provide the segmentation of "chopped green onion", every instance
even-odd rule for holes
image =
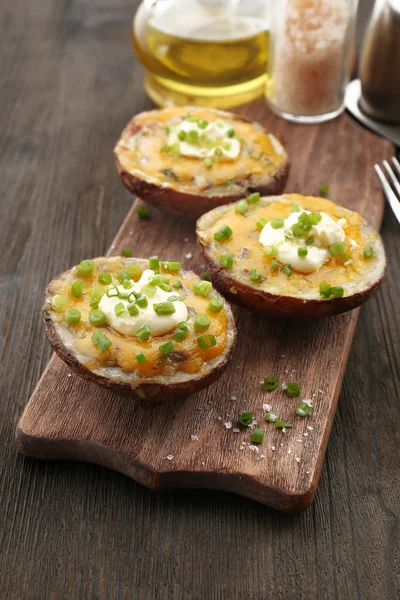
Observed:
[[[306,245],[310,245],[314,243],[315,240],[314,240],[313,236],[309,236],[306,240],[306,242],[305,240]]]
[[[231,254],[229,253],[226,254],[221,256],[219,260],[220,265],[224,267],[225,268],[232,268],[233,266],[233,258]]]
[[[119,272],[116,276],[118,280],[119,280],[122,285],[126,279],[130,280],[131,278],[131,276],[128,271],[124,270],[124,271]]]
[[[153,304],[153,308],[156,313],[161,316],[162,315],[168,315],[172,314],[176,312],[176,309],[172,302],[164,301],[166,302],[157,303]]]
[[[171,146],[167,144],[163,144],[161,147],[161,152],[166,152],[166,153],[170,152],[171,148]]]
[[[302,234],[303,236],[304,231],[302,227],[299,223],[295,223],[291,226],[291,230],[293,234],[293,236],[298,237],[300,237]]]
[[[160,263],[158,256],[153,256],[149,258],[149,268],[153,270],[155,269],[159,269]]]
[[[243,200],[238,201],[235,206],[235,210],[236,214],[240,214],[242,215],[246,213],[249,207],[249,206],[246,200],[243,199]]]
[[[277,229],[282,228],[284,224],[284,220],[282,217],[276,216],[271,219],[271,226],[273,229]]]
[[[128,296],[128,302],[133,303],[135,303],[137,299],[141,297],[139,293],[135,291],[132,291]]]
[[[295,412],[296,416],[302,417],[306,417],[309,416],[311,410],[309,404],[303,401],[298,404],[297,404],[295,408]]]
[[[224,241],[228,239],[232,236],[232,230],[228,225],[224,224],[219,230],[219,231],[214,234],[214,240],[218,242]]]
[[[82,296],[83,292],[83,288],[82,283],[81,281],[75,281],[72,283],[71,290],[72,295],[78,298]]]
[[[197,123],[199,119],[197,119],[199,118],[194,116],[188,115],[190,116],[187,116],[185,120],[188,122],[195,122]]]
[[[279,380],[278,377],[266,377],[268,378],[264,378],[263,385],[263,387],[269,391],[273,391],[278,388],[279,384]]]
[[[256,226],[257,230],[261,231],[264,228],[268,221],[264,218],[262,217],[258,222],[257,220]]]
[[[231,148],[231,143],[228,141],[226,141],[222,143],[222,146],[224,150],[229,151]]]
[[[85,276],[93,272],[95,267],[95,262],[92,260],[87,259],[89,260],[85,260],[81,261],[81,262],[77,268],[78,274],[82,276]]]
[[[322,215],[319,213],[312,213],[309,215],[309,219],[312,225],[317,225],[322,219]]]
[[[217,147],[214,151],[214,156],[218,156],[218,157],[222,156],[223,153],[221,148],[219,147]]]
[[[276,272],[277,271],[279,270],[279,262],[275,259],[271,261],[271,265],[270,265],[272,270]]]
[[[95,298],[89,302],[89,306],[93,309],[97,309],[99,305],[100,300],[97,298]]]
[[[167,298],[167,299],[169,302],[184,301],[184,298],[178,295],[172,295]]]
[[[212,289],[212,285],[211,282],[206,281],[202,280],[204,281],[196,282],[196,283],[193,288],[194,293],[201,296],[208,297]]]
[[[212,297],[208,305],[208,311],[215,313],[217,313],[221,311],[224,306],[224,304],[219,298],[215,297]]]
[[[139,307],[144,308],[148,306],[148,299],[144,296],[139,296],[141,297],[137,298],[136,302]]]
[[[210,334],[206,334],[201,336],[197,338],[198,345],[203,349],[211,348],[217,344],[217,341],[214,335]]]
[[[257,269],[256,268],[252,268],[250,272],[250,280],[254,282],[258,282],[259,283],[262,279],[262,278],[261,274],[257,273]]]
[[[203,119],[199,119],[197,124],[200,129],[206,129],[208,125],[209,124],[207,120]]]
[[[142,341],[144,341],[148,339],[150,337],[151,333],[149,326],[146,324],[143,325],[143,326],[139,328],[136,332],[137,337]]]
[[[247,200],[248,204],[253,204],[257,203],[260,199],[260,194],[259,192],[255,192],[247,197]]]
[[[97,299],[98,301],[101,299],[105,292],[104,288],[100,286],[97,285],[90,289],[89,294],[89,298],[93,300],[93,299]]]
[[[141,294],[146,296],[149,298],[153,298],[157,292],[156,287],[151,285],[143,285],[141,289]]]
[[[319,285],[319,292],[321,297],[327,299],[330,297],[331,291],[331,286],[326,282],[321,282]]]
[[[52,306],[53,310],[60,313],[65,311],[67,307],[67,301],[65,297],[61,295],[57,294],[53,296],[52,301]]]
[[[233,137],[235,136],[235,130],[232,128],[230,128],[227,132],[228,137],[232,138]]]
[[[116,304],[114,308],[115,315],[118,316],[122,314],[126,310],[125,305],[121,302],[117,304]]]
[[[137,352],[135,355],[138,363],[139,365],[143,364],[147,362],[147,360],[143,352]]]
[[[194,327],[196,331],[203,331],[207,330],[211,323],[210,319],[207,315],[203,314],[197,314],[194,321]]]
[[[169,285],[165,283],[161,283],[156,287],[158,287],[164,291],[168,292],[172,291],[172,287]]]
[[[131,280],[129,279],[125,279],[123,282],[123,286],[125,289],[129,289],[132,288],[133,284]]]
[[[367,245],[364,249],[363,255],[365,259],[370,259],[375,256],[375,252],[373,247],[370,244],[368,247]]]
[[[347,258],[347,254],[346,249],[344,243],[335,243],[330,245],[328,249],[329,249],[330,254],[335,258],[340,258],[342,259]]]
[[[298,219],[298,223],[304,231],[307,231],[311,229],[312,225],[310,217],[310,215],[305,212],[302,212],[299,217]]]
[[[297,251],[299,257],[304,257],[308,255],[308,249],[305,247],[299,247]]]
[[[162,354],[167,354],[173,351],[174,347],[173,342],[170,340],[165,343],[159,346],[159,349]]]
[[[169,284],[170,280],[170,277],[160,274],[156,274],[149,279],[148,285],[160,287],[160,286],[165,284]]]
[[[180,280],[175,280],[172,285],[173,285],[174,288],[179,289],[182,287],[182,284]]]
[[[92,311],[89,314],[89,321],[92,326],[99,327],[103,326],[105,323],[105,315],[101,310],[97,309]]]
[[[321,184],[319,192],[320,192],[320,196],[325,197],[328,195],[328,185],[326,184]]]
[[[181,269],[181,263],[176,261],[169,261],[168,263],[167,261],[167,265],[166,269],[170,271],[180,271]]]
[[[142,274],[142,270],[138,265],[134,264],[127,266],[127,270],[129,274],[134,281],[136,281],[140,278]]]
[[[335,296],[333,297],[339,298],[343,297],[344,293],[344,288],[341,286],[333,286],[330,291],[330,295]]]
[[[264,247],[264,254],[267,256],[271,257],[275,257],[276,256],[278,251],[278,247],[275,245],[269,245]]]
[[[126,248],[128,249],[122,249],[121,254],[122,256],[127,258],[132,257],[132,249],[130,248]]]
[[[263,430],[256,428],[255,428],[252,435],[251,442],[254,443],[260,444],[263,442],[264,436],[264,430]]]
[[[270,422],[274,423],[277,419],[277,416],[274,414],[270,412],[267,412],[265,415],[264,419],[266,422]]]
[[[280,419],[276,419],[274,422],[276,428],[292,428],[293,426],[293,425]]]
[[[282,270],[289,278],[292,274],[292,272],[289,264],[287,264],[282,267]]]
[[[291,207],[291,213],[297,212],[301,212],[302,209],[301,208],[299,205],[300,204],[293,204]]]
[[[203,280],[207,281],[211,281],[209,271],[205,271],[203,274]]]
[[[98,275],[98,279],[99,283],[108,285],[109,284],[111,283],[112,279],[112,277],[110,273],[101,273]]]
[[[75,325],[79,323],[81,319],[81,315],[80,311],[74,308],[71,308],[66,310],[65,315],[65,320],[67,324],[67,325],[71,326]]]
[[[149,215],[148,208],[144,205],[141,204],[137,206],[137,213],[138,217],[140,220],[147,219]]]
[[[187,133],[187,137],[188,141],[193,142],[199,141],[198,140],[199,136],[199,134],[197,130],[189,130]]]
[[[119,291],[117,287],[118,286],[113,285],[109,287],[106,292],[107,297],[118,297],[119,295]]]
[[[187,136],[186,131],[182,130],[180,130],[178,134],[178,138],[182,141],[185,141]]]
[[[188,325],[186,321],[183,321],[178,324],[178,327],[186,332],[190,331]]]
[[[111,347],[112,343],[105,335],[100,332],[101,331],[96,330],[93,334],[91,338],[93,344],[97,346],[100,350],[104,352],[106,351]]]
[[[187,332],[184,330],[178,327],[175,331],[174,336],[176,341],[182,341],[185,337]]]
[[[131,304],[127,306],[127,310],[129,314],[131,317],[136,316],[139,314],[139,311],[136,305],[135,304]]]
[[[300,385],[296,383],[287,383],[287,386],[285,390],[288,395],[292,397],[297,397],[300,395],[301,389]]]
[[[247,427],[252,424],[253,420],[253,413],[250,411],[244,411],[239,415],[239,419],[238,420],[240,425]]]
[[[292,240],[294,236],[293,237],[293,233],[291,229],[288,229],[284,231],[284,236],[286,240]]]

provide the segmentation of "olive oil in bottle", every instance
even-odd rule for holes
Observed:
[[[157,0],[153,3],[143,2],[133,21],[132,36],[135,52],[147,72],[146,81],[146,92],[158,106],[176,105],[198,105],[223,108],[228,108],[251,100],[263,93],[266,80],[268,43],[267,0],[184,0]]]

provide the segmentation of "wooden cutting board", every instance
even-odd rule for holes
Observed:
[[[284,511],[293,512],[305,509],[314,499],[359,311],[314,322],[299,322],[275,319],[234,308],[238,331],[237,346],[230,365],[222,377],[210,387],[178,403],[170,402],[149,408],[112,394],[78,377],[58,357],[53,356],[27,405],[18,425],[16,435],[18,448],[23,454],[42,459],[71,459],[97,463],[124,473],[154,490],[177,488],[212,488],[235,492]],[[331,122],[315,126],[294,125],[272,116],[262,99],[237,111],[261,122],[287,145],[292,165],[287,191],[318,195],[321,184],[328,184],[331,199],[365,215],[371,224],[379,228],[383,215],[384,201],[373,167],[374,163],[390,156],[393,151],[389,143],[360,127],[346,114]],[[196,245],[194,222],[166,215],[152,208],[150,221],[138,221],[135,202],[110,249],[109,255],[118,254],[122,248],[132,247],[134,256],[145,257],[156,253],[164,259],[180,260],[186,269],[203,273],[202,259]],[[264,376],[278,376],[281,381],[298,381],[302,387],[302,398],[313,399],[312,415],[309,419],[292,418],[296,399],[290,399],[281,391],[269,393],[262,389],[260,382]],[[236,431],[238,413],[251,409],[265,433],[264,443],[256,450],[250,446],[251,431]],[[295,425],[285,433],[263,421],[263,404],[271,404],[274,412]]]

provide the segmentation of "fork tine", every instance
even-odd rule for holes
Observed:
[[[396,171],[400,179],[400,164],[397,158],[396,157],[392,157],[392,161]]]
[[[400,197],[400,185],[391,167],[388,162],[384,159],[383,164],[388,174],[394,188],[397,193],[398,197]]]
[[[400,204],[398,199],[392,190],[389,184],[386,179],[384,174],[382,170],[378,164],[375,164],[374,167],[379,178],[384,192],[387,199],[399,223],[400,223]]]

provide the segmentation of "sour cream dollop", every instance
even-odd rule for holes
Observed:
[[[115,306],[122,302],[126,308],[130,303],[127,297],[114,296],[108,297],[106,293],[102,297],[99,304],[99,308],[105,315],[107,324],[120,333],[129,336],[136,336],[136,333],[143,325],[148,324],[152,336],[161,336],[171,331],[177,327],[180,322],[186,321],[188,317],[188,313],[186,305],[184,301],[172,301],[176,311],[170,315],[158,315],[152,305],[162,302],[168,301],[168,298],[173,295],[178,296],[177,290],[167,292],[158,287],[155,287],[156,293],[152,298],[146,296],[148,300],[148,306],[144,308],[137,306],[139,313],[132,317],[126,310],[121,314],[117,316],[115,313]],[[119,293],[123,295],[130,294],[134,291],[143,295],[142,289],[149,281],[151,277],[155,275],[154,271],[149,269],[143,272],[138,282],[132,282],[132,287],[128,290],[121,286],[117,286]]]
[[[271,226],[271,222],[267,223],[263,228],[260,235],[260,242],[264,247],[273,246],[277,247],[276,259],[283,264],[289,264],[293,270],[305,273],[309,273],[317,271],[330,257],[328,248],[331,244],[344,242],[346,235],[342,226],[346,223],[345,219],[340,219],[337,223],[326,213],[321,212],[321,220],[317,225],[313,225],[308,234],[314,238],[314,243],[307,246],[308,254],[302,258],[298,254],[298,248],[306,246],[304,238],[293,238],[289,240],[285,238],[285,231],[291,228],[293,224],[297,223],[300,212],[293,212],[284,222],[283,227],[275,229]],[[311,215],[311,211],[301,209],[301,211]]]
[[[241,146],[240,141],[234,137],[229,137],[229,132],[233,131],[232,125],[222,120],[217,120],[208,124],[205,128],[199,127],[199,121],[193,121],[183,120],[176,127],[171,127],[168,140],[169,145],[179,144],[180,154],[184,156],[202,158],[213,157],[214,155],[231,160],[235,160],[239,157]],[[195,142],[190,140],[191,134],[198,138]]]

